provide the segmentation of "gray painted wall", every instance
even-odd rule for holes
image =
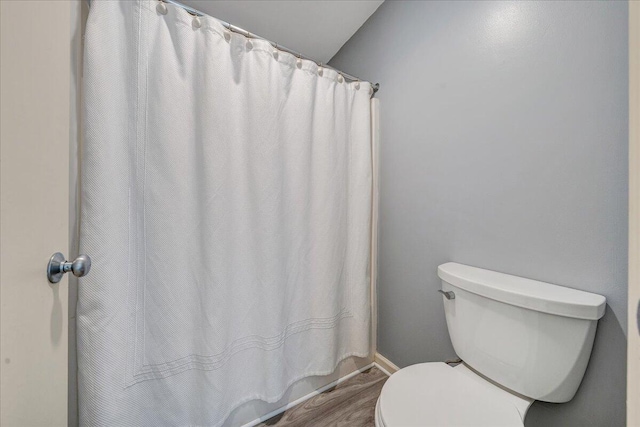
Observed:
[[[575,400],[565,404],[535,403],[526,419],[526,426],[623,426],[625,421],[627,264],[627,140],[628,107],[627,2],[408,2],[386,1],[331,61],[331,65],[365,79],[379,82],[382,113],[378,350],[401,367],[420,362],[443,360],[455,356],[447,332],[436,269],[441,262],[453,261],[599,293],[608,297],[607,313],[600,322],[589,367]]]

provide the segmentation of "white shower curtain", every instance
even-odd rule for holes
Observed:
[[[200,27],[186,11],[169,4],[167,14],[158,13],[156,0],[128,1],[93,1],[86,30],[84,81],[84,132],[80,250],[93,258],[92,272],[80,282],[77,314],[80,418],[82,425],[130,426],[193,425],[220,425],[235,407],[250,400],[278,401],[292,383],[306,376],[330,374],[345,357],[370,355],[370,251],[372,175],[370,94],[368,82],[346,83],[335,72],[275,50],[269,43],[230,33],[213,18],[200,17]]]

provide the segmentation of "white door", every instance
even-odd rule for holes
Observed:
[[[45,272],[49,257],[58,250],[68,256],[69,228],[70,47],[71,5],[69,1],[4,1],[0,2],[1,36],[1,147],[0,232],[1,236],[0,293],[0,426],[67,426],[68,340],[68,277],[54,286],[48,282]]]

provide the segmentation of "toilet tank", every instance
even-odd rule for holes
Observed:
[[[452,291],[456,296],[450,300],[443,297],[447,325],[454,349],[460,358],[473,369],[493,381],[515,392],[537,400],[560,403],[572,400],[583,377],[592,349],[598,319],[604,315],[606,300],[603,296],[560,286],[455,263],[446,263],[438,267],[438,274],[442,281],[443,292]]]

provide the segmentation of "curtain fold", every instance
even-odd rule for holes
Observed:
[[[92,273],[80,281],[77,313],[80,416],[81,425],[221,425],[233,409],[250,400],[278,401],[293,382],[310,375],[328,375],[345,357],[370,355],[370,267],[372,186],[371,122],[368,83],[342,82],[337,73],[282,52],[275,56],[271,44],[229,32],[212,18],[200,17],[200,27],[186,11],[169,4],[167,14],[158,13],[156,0],[120,1],[94,1],[91,7],[85,38],[84,93],[84,136],[82,172],[80,251],[93,257]]]

